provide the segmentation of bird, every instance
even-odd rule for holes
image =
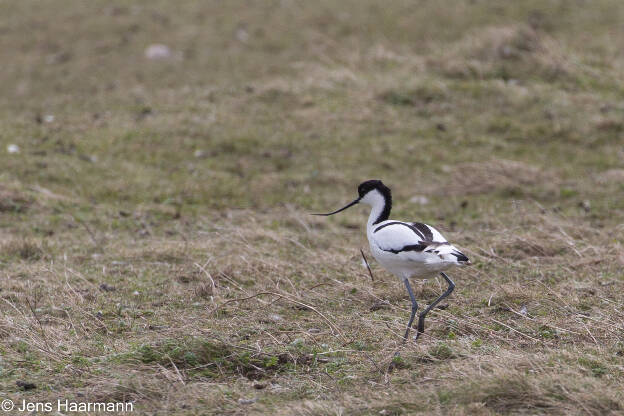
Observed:
[[[420,278],[425,279],[440,274],[448,284],[447,290],[424,309],[419,315],[416,339],[424,332],[425,319],[428,313],[453,292],[455,284],[444,271],[452,268],[471,265],[469,258],[453,245],[447,241],[437,229],[424,223],[398,221],[389,219],[392,207],[392,191],[380,180],[368,180],[358,185],[358,197],[347,205],[333,212],[313,215],[328,216],[341,212],[357,204],[365,204],[371,208],[366,227],[366,233],[372,255],[382,267],[402,281],[406,288],[411,301],[411,313],[403,339],[406,342],[418,309],[418,304],[410,284],[410,278]]]

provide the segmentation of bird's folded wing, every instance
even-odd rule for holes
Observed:
[[[389,221],[379,225],[372,233],[372,238],[375,244],[382,250],[397,254],[403,252],[420,252],[441,246],[449,244],[439,232],[432,227],[421,223],[409,223],[394,221]]]

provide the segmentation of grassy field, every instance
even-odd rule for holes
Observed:
[[[624,4],[619,1],[329,1],[29,1],[0,2],[0,400],[39,402],[134,401],[135,414],[182,415],[227,414],[319,415],[470,414],[620,414],[624,413]],[[364,231],[367,211],[358,207],[330,219],[307,215],[338,208],[355,198],[359,182],[379,177],[394,191],[394,218],[434,224],[473,261],[474,266],[449,273],[458,285],[452,296],[430,315],[425,336],[402,347],[401,338],[409,313],[409,300],[402,284],[371,261],[375,278],[372,282],[358,252],[368,247]],[[443,280],[414,281],[417,298],[423,306],[444,291]],[[168,57],[149,59],[144,53],[154,43],[170,47]]]

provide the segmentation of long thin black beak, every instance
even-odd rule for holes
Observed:
[[[333,212],[328,213],[324,214],[319,214],[315,213],[310,215],[325,216],[329,216],[340,212],[360,202],[360,198],[358,198],[356,199],[342,208],[339,209]]]

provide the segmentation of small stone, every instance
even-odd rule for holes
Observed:
[[[526,316],[528,312],[527,309],[526,305],[523,305],[519,312],[521,315]]]
[[[43,116],[43,121],[46,123],[50,123],[54,122],[56,116],[49,114]]]
[[[291,345],[296,346],[303,345],[305,342],[306,341],[302,338],[296,338],[295,340],[291,342]]]
[[[416,203],[420,205],[426,205],[429,203],[429,199],[427,197],[419,195],[418,195],[411,197],[409,201],[412,203]]]
[[[277,322],[283,320],[283,319],[280,315],[276,314],[270,314],[269,317],[270,320]]]
[[[20,149],[18,145],[14,144],[9,144],[7,147],[7,152],[10,154],[16,154],[20,152]]]
[[[240,398],[239,400],[238,398],[238,403],[242,405],[249,405],[255,403],[257,400],[257,398],[253,398],[249,399]]]
[[[171,50],[169,47],[163,44],[152,44],[146,48],[145,53],[145,57],[149,59],[156,60],[168,59],[172,56]]]
[[[203,150],[198,150],[200,149],[196,150],[195,149],[194,156],[196,158],[205,158],[207,157],[207,153]]]
[[[80,154],[78,157],[82,160],[88,162],[92,163],[96,163],[98,159],[97,156],[93,155]]]
[[[243,43],[247,43],[249,39],[249,33],[243,28],[239,28],[236,32],[236,39]]]
[[[313,334],[320,333],[321,331],[320,329],[316,328],[310,328],[308,331],[308,332]]]

